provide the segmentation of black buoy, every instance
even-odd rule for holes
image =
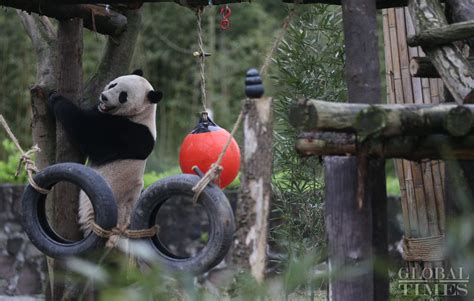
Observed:
[[[264,88],[263,86],[261,77],[257,69],[253,68],[248,70],[246,74],[245,87],[245,92],[247,97],[252,98],[260,98],[263,96],[264,92]]]

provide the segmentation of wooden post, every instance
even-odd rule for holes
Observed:
[[[384,160],[371,160],[368,164],[361,164],[353,157],[325,157],[326,199],[326,220],[328,240],[328,248],[330,272],[334,273],[330,280],[328,294],[329,300],[388,300],[388,280],[386,270],[381,269],[381,273],[376,275],[374,269],[374,255],[382,258],[386,257],[387,248],[386,235],[386,196],[384,164]],[[347,61],[345,75],[348,87],[348,95],[350,100],[357,103],[368,102],[381,103],[377,37],[377,29],[375,1],[367,0],[346,0],[342,2],[343,9],[346,57]],[[357,184],[362,182],[366,187],[361,208],[356,200]],[[361,181],[357,180],[358,171],[365,168],[367,176]],[[375,226],[381,227],[374,231]]]
[[[241,192],[236,217],[237,225],[236,238],[234,242],[233,256],[234,262],[241,268],[250,269],[252,275],[260,284],[263,280],[265,273],[268,224],[268,220],[271,196],[272,163],[273,159],[272,152],[273,130],[273,103],[271,98],[260,98],[263,94],[263,89],[258,71],[254,69],[247,72],[246,93],[249,98],[245,101],[243,113],[243,128],[244,142],[243,163],[241,177]]]
[[[58,44],[59,64],[58,91],[79,105],[82,98],[83,88],[82,58],[83,44],[83,25],[81,19],[71,19],[64,21],[60,21],[58,28]],[[60,183],[54,186],[54,198],[53,202],[54,210],[54,226],[58,234],[70,240],[77,240],[81,239],[82,235],[79,231],[77,223],[79,189],[74,185],[67,183]],[[83,162],[84,159],[78,150],[74,147],[60,123],[56,123],[56,162]],[[75,284],[72,282],[65,282],[63,271],[57,272],[60,264],[56,264],[55,271],[57,276],[55,280],[60,280],[62,284],[54,283],[53,300],[68,300],[77,298],[78,292],[72,289]]]
[[[395,9],[388,9],[383,11],[383,21],[387,93],[387,99],[390,104],[439,104],[443,93],[443,82],[438,79],[415,78],[410,75],[410,59],[416,57],[425,57],[424,53],[420,47],[408,47],[406,41],[408,35],[414,34],[415,30],[407,8],[399,8]],[[418,162],[398,159],[394,160],[396,173],[400,182],[401,202],[405,238],[417,238],[442,235],[445,227],[444,202],[444,162],[435,160]],[[421,268],[441,263],[411,262],[410,267]]]

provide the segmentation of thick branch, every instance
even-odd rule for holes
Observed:
[[[352,134],[329,132],[322,133],[314,132],[313,133],[307,132],[300,135],[296,142],[296,149],[301,155],[308,156],[314,155],[319,156],[334,156],[357,155],[359,150],[363,150],[367,155],[378,158],[402,158],[410,160],[415,160],[430,159],[435,160],[442,159],[449,160],[454,159],[461,160],[474,160],[474,135],[461,138],[456,138],[443,135],[413,136],[398,136],[385,139],[370,139],[361,144],[357,142],[356,135]]]
[[[406,0],[376,0],[376,3],[377,9],[389,8],[394,7],[401,7],[406,6],[408,1]],[[341,0],[303,0],[302,3],[305,4],[312,4],[316,3],[327,4],[341,5]],[[283,2],[288,3],[293,3],[296,1],[292,0],[283,0]]]
[[[102,34],[116,36],[125,30],[127,23],[126,17],[112,10],[106,11],[105,7],[93,5],[62,5],[47,3],[40,0],[29,1],[25,0],[0,0],[0,5],[11,7],[32,13],[43,15],[61,20],[65,20],[73,18],[79,18],[83,19],[84,27]]]
[[[459,106],[454,104],[434,105],[376,105],[336,103],[313,100],[304,100],[290,108],[289,119],[293,126],[308,130],[328,131],[356,133],[362,138],[370,136],[380,136],[387,137],[406,134],[415,135],[424,135],[438,133],[448,134],[454,136],[462,136],[468,134],[472,129],[474,105]]]
[[[426,46],[431,47],[437,45],[442,45],[451,43],[457,41],[468,39],[474,37],[474,20],[456,23],[455,23],[437,28],[428,29],[413,36],[407,37],[407,44],[412,47],[421,46]]]
[[[428,47],[424,44],[422,47],[427,57],[429,57],[437,70],[446,86],[458,104],[466,103],[470,103],[474,102],[474,70],[460,52],[453,44],[435,47]],[[438,0],[409,0],[409,7],[410,14],[413,21],[416,33],[418,35],[429,30],[442,27],[448,24],[442,8]]]
[[[84,103],[83,106],[88,106],[96,102],[100,93],[106,84],[113,79],[122,75],[129,74],[130,70],[130,65],[132,58],[138,35],[140,29],[142,12],[141,10],[130,10],[125,12],[125,15],[128,20],[128,24],[126,30],[118,36],[108,38],[104,52],[97,71],[87,83],[84,92],[84,98],[89,103]]]

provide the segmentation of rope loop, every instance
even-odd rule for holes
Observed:
[[[153,227],[146,229],[134,230],[128,229],[128,225],[118,225],[110,230],[106,230],[92,220],[87,224],[93,233],[100,237],[105,238],[110,238],[106,245],[106,247],[111,249],[115,248],[120,238],[135,239],[145,238],[149,237],[153,237],[159,233],[159,225],[154,225]]]
[[[403,257],[405,261],[444,261],[444,235],[439,235],[437,236],[426,237],[420,238],[403,238]]]

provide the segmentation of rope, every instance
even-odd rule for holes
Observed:
[[[205,66],[205,62],[206,54],[204,50],[203,36],[202,25],[202,16],[204,9],[203,7],[199,7],[196,12],[198,32],[198,43],[199,51],[198,55],[200,58],[200,70],[201,86],[200,84],[201,89],[202,101],[203,111],[206,112],[207,110],[207,98],[206,83]]]
[[[208,184],[216,180],[220,175],[223,169],[221,165],[220,165],[227,150],[241,123],[243,116],[243,108],[240,112],[231,132],[217,160],[200,180],[191,190],[195,193],[193,197],[193,203],[195,204],[198,200],[201,193],[206,188]],[[296,15],[296,5],[300,1],[295,1],[295,4],[289,12],[282,24],[281,29],[266,56],[266,58],[260,70],[261,76],[263,76],[267,71],[272,61],[273,56],[284,37],[287,30],[293,19]],[[198,39],[201,55],[201,90],[203,94],[203,103],[204,111],[206,111],[206,105],[205,72],[204,65],[205,53],[203,49],[203,43],[201,23],[202,13],[202,8],[197,10],[198,35]]]
[[[441,236],[436,236],[420,238],[403,238],[403,257],[405,261],[440,261],[444,260],[444,254],[443,250],[444,246],[444,236],[440,235]]]
[[[18,140],[15,136],[11,130],[2,114],[0,114],[0,122],[14,144],[20,153],[21,155],[17,170],[15,176],[17,177],[21,170],[21,166],[24,165],[26,171],[28,176],[28,181],[31,186],[37,191],[42,194],[46,194],[50,192],[50,190],[41,187],[34,181],[33,177],[34,173],[38,173],[38,168],[37,168],[33,159],[31,158],[33,154],[41,151],[39,147],[35,145],[29,150],[25,152],[20,145]]]
[[[295,4],[291,9],[286,17],[283,22],[280,30],[271,48],[270,49],[260,70],[260,75],[263,77],[266,73],[272,61],[272,56],[273,58],[274,54],[278,48],[279,45],[283,39],[287,30],[293,19],[296,15],[296,6],[297,2],[295,2]]]
[[[159,226],[155,224],[152,228],[135,230],[127,229],[128,225],[118,225],[110,230],[106,230],[92,220],[88,224],[88,225],[92,232],[98,236],[104,238],[110,238],[105,246],[108,248],[112,248],[116,247],[120,237],[123,237],[131,239],[137,239],[141,238],[152,237],[156,235],[159,231]]]

